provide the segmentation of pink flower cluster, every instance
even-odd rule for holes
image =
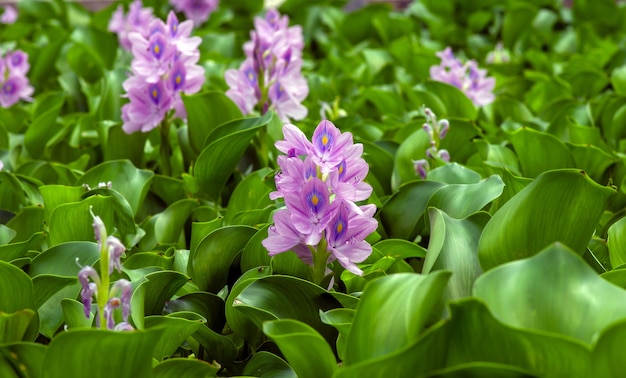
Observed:
[[[302,30],[300,26],[288,27],[289,20],[287,16],[281,16],[277,10],[270,8],[264,18],[255,18],[255,30],[251,32],[251,40],[244,44],[244,50],[246,58],[238,70],[232,69],[226,70],[225,79],[230,88],[226,93],[239,107],[244,114],[250,114],[256,106],[262,114],[273,108],[284,122],[288,122],[290,118],[300,120],[307,116],[307,108],[301,104],[308,94],[308,84],[301,74],[303,41]]]
[[[138,131],[147,132],[157,127],[165,118],[171,110],[175,110],[175,117],[186,119],[186,112],[181,97],[181,93],[192,94],[200,90],[205,80],[204,69],[197,64],[200,55],[198,49],[202,39],[198,37],[190,37],[194,22],[189,20],[180,23],[173,11],[168,14],[167,23],[155,18],[148,25],[149,32],[131,32],[128,36],[131,46],[131,50],[134,56],[131,64],[132,74],[123,84],[126,94],[130,102],[122,107],[123,130],[127,133],[132,133]]]
[[[373,217],[376,210],[376,205],[357,206],[355,202],[366,200],[372,192],[372,187],[363,181],[369,170],[368,165],[362,157],[363,145],[353,143],[352,133],[342,133],[332,122],[324,120],[317,127],[310,142],[296,126],[288,124],[283,127],[285,140],[276,142],[276,148],[287,155],[280,155],[277,161],[281,171],[275,178],[277,191],[270,194],[271,199],[284,198],[286,207],[275,212],[273,218],[274,223],[268,231],[268,237],[262,243],[271,256],[290,250],[296,253],[300,259],[312,265],[316,255],[325,256],[325,265],[336,260],[346,269],[355,274],[363,274],[356,264],[363,261],[371,254],[372,248],[364,239],[377,228],[377,222]]]
[[[440,81],[454,86],[461,90],[477,106],[487,105],[493,102],[495,98],[493,91],[495,87],[495,79],[491,77],[486,77],[486,70],[478,68],[477,62],[473,60],[468,61],[464,64],[455,57],[450,47],[436,54],[441,60],[440,66],[430,66],[430,75],[433,80]]]
[[[21,99],[28,101],[32,101],[33,88],[30,84],[27,74],[30,68],[28,60],[28,55],[24,52],[20,50],[9,52],[4,56],[0,55],[0,106],[6,108],[10,107],[16,103]]]
[[[216,10],[219,4],[219,0],[170,0],[170,3],[177,12],[183,12],[187,19],[193,20],[195,26],[198,26],[205,22],[209,19],[210,14]]]
[[[16,22],[18,17],[18,13],[17,9],[14,5],[8,4],[7,4],[2,7],[3,8],[3,12],[1,16],[0,17],[0,23],[5,24],[12,24]]]

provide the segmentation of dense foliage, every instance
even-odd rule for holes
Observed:
[[[92,13],[76,2],[54,1],[19,1],[16,22],[0,25],[0,370],[1,377],[152,377],[250,376],[263,377],[341,377],[478,376],[619,377],[626,369],[623,353],[626,334],[626,6],[611,0],[574,0],[570,8],[557,0],[416,0],[400,12],[384,2],[345,12],[346,0],[286,0],[278,9],[294,30],[285,48],[271,46],[255,18],[268,14],[260,0],[211,1],[209,18],[188,12],[203,23],[171,46],[165,67],[160,60],[167,40],[150,33],[122,41],[109,29],[112,16],[124,21],[118,2]],[[168,0],[143,1],[163,23],[162,34],[175,29]],[[307,208],[296,200],[303,192],[314,206],[328,199],[315,222],[327,222],[309,227]],[[311,160],[312,173],[298,186],[285,187],[285,178]],[[348,151],[335,162],[325,148],[330,137],[342,140]],[[343,169],[350,166],[368,176],[342,180]],[[175,11],[187,13],[185,0],[177,0]],[[18,50],[29,60],[12,59]],[[141,108],[152,100],[160,108]],[[280,238],[291,232],[289,244]]]

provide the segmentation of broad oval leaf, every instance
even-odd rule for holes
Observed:
[[[486,225],[479,241],[478,252],[481,267],[485,270],[506,262],[534,255],[551,243],[558,241],[566,245],[582,255],[609,200],[615,192],[609,188],[598,185],[581,171],[570,169],[556,170],[543,173],[500,208]]]
[[[555,243],[531,258],[506,264],[489,271],[477,279],[474,289],[474,295],[484,301],[497,319],[514,327],[536,329],[560,334],[575,338],[590,344],[601,330],[615,321],[626,319],[626,291],[607,282],[596,274],[588,265],[562,244]],[[576,309],[576,316],[571,316],[570,312],[563,309]]]

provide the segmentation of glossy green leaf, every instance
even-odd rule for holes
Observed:
[[[9,210],[15,212],[19,212],[23,206],[27,204],[25,195],[21,188],[19,181],[15,177],[14,175],[3,171],[0,174],[0,209]]]
[[[35,276],[32,279],[35,296],[35,308],[39,308],[41,306],[55,293],[64,288],[77,282],[77,277],[66,277],[55,275],[44,274]]]
[[[497,321],[483,303],[471,298],[450,303],[450,319],[437,324],[427,331],[421,339],[402,350],[382,358],[373,359],[339,369],[335,377],[343,378],[363,376],[372,377],[389,377],[420,376],[443,369],[477,361],[488,362],[512,366],[531,372],[536,376],[549,376],[586,377],[590,375],[590,352],[588,347],[573,339],[531,330],[512,328]]]
[[[195,152],[198,154],[203,150],[205,138],[210,134],[212,130],[224,123],[236,119],[241,118],[242,114],[237,105],[230,100],[227,96],[220,92],[213,91],[189,96],[183,96],[183,100],[188,116],[188,124],[189,140]]]
[[[199,155],[194,168],[194,174],[201,188],[212,200],[217,201],[228,178],[236,167],[250,142],[258,130],[266,125],[271,121],[273,113],[269,112],[258,118],[248,118],[225,123],[211,132],[207,137],[207,144]]]
[[[519,159],[522,170],[526,177],[536,177],[543,172],[555,169],[575,167],[575,163],[567,147],[558,139],[550,134],[544,133],[528,128],[523,128],[510,135],[510,139],[513,146]]]
[[[27,335],[28,329],[33,319],[36,320],[36,312],[31,309],[25,309],[10,313],[0,312],[0,344],[22,341]]]
[[[433,194],[445,184],[428,181],[414,181],[404,185],[393,195],[389,199],[382,207],[379,212],[380,220],[382,225],[390,238],[395,238],[413,240],[419,231],[418,227],[423,218],[428,202]]]
[[[571,154],[574,159],[577,168],[584,170],[590,177],[598,182],[602,183],[602,179],[605,172],[612,164],[616,162],[616,159],[608,153],[598,147],[591,145],[568,145]]]
[[[32,239],[33,235],[43,231],[45,218],[44,219],[45,214],[43,208],[39,206],[35,206],[31,207],[26,207],[19,213],[6,223],[6,226],[16,231],[16,235],[12,240],[12,242],[23,242]]]
[[[429,172],[427,179],[430,181],[434,181],[449,184],[476,184],[480,182],[481,178],[480,174],[462,165],[453,162],[440,167],[438,167]]]
[[[189,263],[192,280],[197,284],[200,290],[217,293],[226,284],[229,269],[248,241],[256,232],[254,228],[243,226],[228,226],[216,230],[207,235],[199,244],[196,250],[190,256]]]
[[[96,242],[85,242],[78,241],[60,244],[50,248],[43,252],[33,259],[29,269],[29,274],[33,277],[46,274],[77,278],[77,275],[82,266],[89,265],[93,266],[99,258],[99,250]]]
[[[114,212],[112,204],[113,200],[109,197],[92,196],[80,202],[69,203],[58,206],[50,213],[49,237],[50,245],[57,245],[62,243],[80,240],[85,241],[91,241],[95,239],[93,225],[92,227],[93,219],[91,213],[100,216],[105,224],[112,224],[113,216]]]
[[[131,316],[135,325],[140,329],[144,327],[144,316],[162,314],[164,305],[189,279],[180,273],[173,271],[158,271],[146,275],[145,280],[135,289],[131,298]]]
[[[114,332],[91,329],[89,330],[71,330],[55,337],[50,344],[46,353],[44,364],[43,377],[50,378],[74,376],[106,377],[117,376],[133,376],[152,377],[152,355],[160,336],[160,331],[156,330],[132,332]],[[81,356],[70,364],[67,361],[67,356]]]
[[[91,328],[94,321],[95,315],[94,313],[90,313],[90,317],[88,319],[85,315],[84,310],[84,305],[80,302],[74,299],[66,298],[61,300],[61,306],[63,314],[64,323],[67,325],[68,329],[73,328]]]
[[[136,215],[148,192],[154,173],[148,170],[138,169],[129,160],[120,160],[118,161],[108,161],[100,164],[87,171],[81,179],[77,183],[77,185],[87,184],[93,188],[97,188],[99,183],[106,183],[111,182],[112,188],[125,197]]]
[[[40,376],[43,369],[43,363],[47,347],[41,344],[20,342],[16,343],[5,344],[0,346],[0,375],[8,377],[35,377]]]
[[[244,289],[257,280],[271,275],[272,271],[270,267],[264,266],[262,267],[254,268],[244,272],[234,284],[225,302],[225,311],[227,322],[235,334],[244,339],[250,344],[255,345],[261,341],[262,333],[258,327],[244,314],[238,311],[234,304],[237,297]]]
[[[436,115],[441,118],[446,117],[455,117],[471,119],[475,119],[477,114],[475,106],[467,96],[457,88],[448,84],[436,81],[426,81],[423,85],[426,90],[432,94],[436,95],[445,105],[446,109],[445,113]]]
[[[615,223],[611,225],[608,231],[608,236],[607,240],[609,249],[611,266],[617,267],[626,263],[626,218],[622,218]]]
[[[37,101],[37,105],[38,109],[44,109],[40,113],[35,115],[32,123],[24,135],[24,144],[30,155],[36,158],[43,157],[46,147],[50,141],[59,130],[57,123],[57,119],[67,96],[63,93],[49,93]],[[36,67],[32,67],[34,72]]]
[[[177,358],[172,358],[161,362],[153,368],[154,378],[169,378],[192,377],[202,377],[204,378],[217,376],[217,373],[220,369],[220,367],[201,360]]]
[[[412,344],[418,339],[431,312],[439,301],[442,294],[450,277],[450,272],[441,271],[425,276],[417,274],[396,274],[380,278],[370,282],[366,287],[357,308],[347,342],[344,361],[345,365],[353,365],[363,361],[376,358],[394,353]]]
[[[424,263],[422,273],[427,274],[434,270],[447,270],[453,273],[448,283],[445,294],[446,299],[455,299],[471,295],[472,286],[476,278],[482,273],[477,254],[478,243],[483,228],[489,219],[487,213],[479,213],[465,219],[454,219],[439,209],[429,208],[429,214],[431,231],[427,254]]]
[[[483,269],[487,270],[502,263],[534,255],[551,243],[559,241],[582,255],[606,206],[615,191],[598,185],[582,172],[571,169],[567,170],[556,170],[543,173],[511,199],[495,213],[484,229],[478,247],[479,260]]]
[[[474,288],[474,295],[484,301],[497,319],[514,327],[536,329],[560,334],[575,338],[590,344],[600,331],[611,323],[626,318],[626,292],[602,279],[586,264],[570,250],[562,244],[557,243],[549,246],[540,253],[531,258],[506,264],[492,270],[479,277]],[[576,308],[578,316],[572,317],[565,311],[554,311],[555,308]]]
[[[214,294],[205,292],[195,292],[181,296],[176,299],[168,301],[166,305],[168,311],[176,312],[183,311],[192,312],[200,315],[207,320],[206,321],[205,325],[217,332],[221,332],[226,322],[224,311],[225,305],[223,299]]]
[[[268,168],[263,168],[248,175],[237,185],[230,198],[223,221],[227,224],[233,224],[233,220],[237,214],[251,210],[261,209],[273,203],[269,198],[269,194],[273,189],[268,183],[268,177],[273,171]]]
[[[475,184],[452,184],[442,187],[433,194],[429,201],[428,205],[439,209],[443,211],[452,218],[461,219],[466,217],[480,210],[502,194],[505,185],[501,178],[494,174],[487,179]]]
[[[424,258],[427,252],[424,248],[416,244],[400,239],[385,239],[372,246],[375,248],[386,256],[389,256],[399,260],[413,257]]]
[[[145,329],[158,328],[162,328],[161,336],[157,344],[155,345],[152,357],[159,361],[171,356],[186,339],[204,325],[200,322],[171,316],[160,316],[155,315],[145,317],[144,322]]]
[[[35,306],[33,287],[30,277],[20,269],[6,262],[0,261],[0,285],[3,289],[3,293],[0,297],[0,312],[11,313],[25,309],[36,309]]]
[[[342,306],[339,302],[335,299],[323,288],[308,281],[289,276],[274,275],[260,278],[247,285],[234,299],[233,308],[243,314],[259,328],[263,328],[263,322],[268,320],[285,319],[292,319],[301,321],[312,327],[318,332],[330,343],[336,336],[336,331],[320,321],[319,310],[325,311]]]
[[[274,354],[265,351],[261,351],[254,354],[250,360],[246,364],[243,371],[244,375],[262,378],[297,378],[296,374],[290,366],[282,359]]]
[[[337,368],[334,354],[324,338],[311,327],[304,323],[290,319],[281,319],[263,323],[263,330],[266,335],[275,342],[298,377],[303,378],[312,377],[330,377]]]

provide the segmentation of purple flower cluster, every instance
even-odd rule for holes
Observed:
[[[207,21],[211,13],[213,13],[217,8],[219,4],[219,0],[170,0],[170,3],[178,13],[182,11],[187,19],[193,20],[195,26],[198,26]]]
[[[477,106],[487,105],[493,102],[495,98],[493,91],[495,87],[495,79],[491,77],[486,77],[486,70],[479,69],[476,61],[472,60],[468,61],[464,64],[455,57],[450,47],[444,50],[435,54],[442,59],[440,65],[430,67],[430,75],[432,79],[452,85],[464,92],[469,99]]]
[[[20,50],[16,50],[8,53],[4,57],[0,54],[0,106],[6,108],[10,107],[16,103],[21,99],[28,101],[32,101],[32,94],[35,92],[26,75],[30,68],[27,54]]]
[[[294,252],[306,263],[313,264],[317,257],[322,256],[323,267],[335,260],[352,273],[361,275],[362,271],[355,264],[363,261],[371,254],[372,248],[364,239],[377,228],[377,221],[373,218],[376,208],[374,204],[359,206],[354,202],[366,200],[372,192],[372,187],[363,181],[370,169],[362,157],[363,145],[354,143],[351,132],[342,133],[331,121],[324,120],[317,127],[310,142],[296,126],[288,124],[283,127],[284,139],[275,143],[277,149],[286,154],[278,157],[277,161],[281,171],[275,178],[277,191],[270,193],[270,199],[284,198],[286,207],[275,212],[273,218],[274,224],[269,228],[268,237],[262,243],[271,256],[290,250]]]
[[[307,108],[301,104],[308,94],[308,84],[301,74],[303,41],[302,30],[300,26],[288,27],[289,20],[287,16],[281,16],[277,10],[270,8],[264,18],[255,18],[255,29],[251,33],[251,40],[244,44],[244,50],[246,58],[238,70],[232,69],[226,70],[225,79],[230,88],[226,93],[239,107],[244,114],[249,114],[256,108],[263,114],[271,109],[276,111],[282,121],[287,122],[291,119],[300,120],[307,116]]]
[[[117,34],[119,43],[121,47],[130,52],[132,46],[128,36],[134,32],[140,33],[145,37],[149,37],[149,26],[155,17],[152,8],[143,8],[142,1],[140,0],[135,0],[130,4],[128,13],[125,16],[123,6],[119,5],[109,21],[108,30]]]
[[[102,279],[96,270],[90,266],[83,266],[78,274],[78,279],[82,286],[81,297],[84,308],[85,316],[89,319],[93,297],[98,301],[98,310],[97,325],[101,326],[100,320],[106,321],[106,329],[124,331],[134,329],[128,322],[128,317],[130,313],[130,302],[132,291],[132,285],[128,280],[120,279],[108,290],[109,276],[116,270],[121,273],[121,257],[125,250],[125,246],[116,237],[108,236],[103,222],[99,216],[93,216],[94,220],[93,224],[95,236],[101,253],[101,270],[104,270]],[[116,325],[113,312],[121,306],[122,322]],[[102,269],[104,267],[109,269]]]
[[[426,122],[423,126],[423,130],[428,134],[430,142],[428,147],[425,152],[427,159],[422,159],[413,161],[415,171],[422,179],[426,178],[428,172],[431,168],[430,160],[434,166],[447,163],[450,161],[450,155],[448,151],[444,149],[439,149],[440,141],[445,138],[449,129],[449,124],[448,120],[444,119],[438,121],[435,114],[428,108],[424,108],[424,112],[426,117]]]
[[[131,64],[132,74],[122,85],[130,102],[122,107],[123,130],[129,134],[138,131],[147,132],[157,127],[173,108],[176,117],[186,119],[186,112],[181,97],[181,93],[192,94],[200,90],[205,80],[204,69],[197,64],[200,55],[198,49],[202,39],[198,37],[190,37],[194,22],[190,20],[180,23],[173,11],[168,14],[167,23],[159,19],[153,19],[148,26],[148,33],[132,32],[128,36],[134,57]]]

